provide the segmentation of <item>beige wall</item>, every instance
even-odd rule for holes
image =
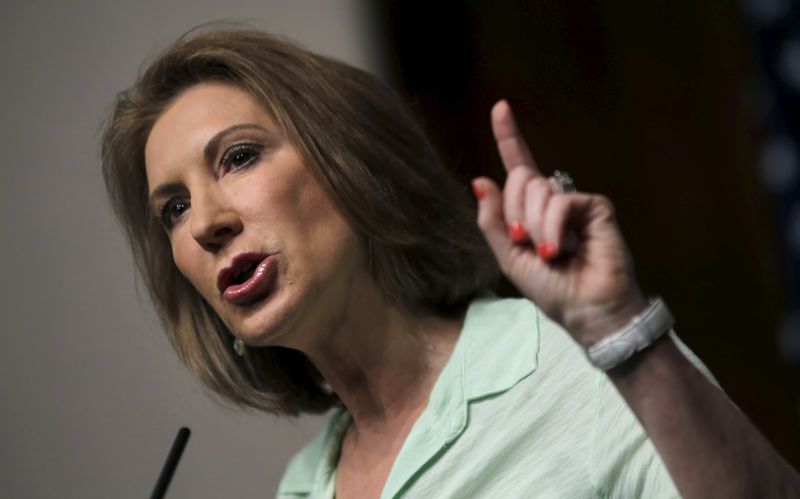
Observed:
[[[116,92],[131,84],[140,65],[178,35],[198,24],[219,19],[241,20],[296,39],[308,47],[366,68],[374,68],[377,61],[359,0],[146,1],[122,0],[88,2],[6,0],[0,10],[1,159],[0,202],[2,276],[0,370],[0,496],[33,498],[140,498],[149,496],[178,426],[189,425],[193,433],[168,498],[272,497],[287,458],[317,431],[322,420],[280,421],[268,416],[237,414],[215,405],[177,363],[156,323],[143,291],[136,293],[130,257],[106,201],[97,160],[99,126]]]

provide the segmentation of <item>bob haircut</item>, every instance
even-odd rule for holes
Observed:
[[[248,348],[243,358],[233,354],[231,332],[174,265],[169,239],[149,206],[144,151],[150,131],[163,109],[185,89],[206,80],[235,84],[259,100],[300,155],[305,164],[362,241],[371,275],[387,298],[414,313],[448,314],[462,307],[481,290],[493,283],[499,275],[495,260],[475,222],[474,205],[464,188],[446,169],[400,97],[374,77],[346,64],[309,52],[289,42],[258,31],[226,28],[188,32],[141,72],[134,86],[118,95],[103,134],[101,156],[103,172],[110,199],[129,239],[136,264],[177,355],[222,401],[274,413],[294,415],[300,412],[321,412],[338,403],[338,396],[330,391],[319,373],[300,351],[277,347]]]

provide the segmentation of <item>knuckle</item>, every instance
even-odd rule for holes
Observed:
[[[484,214],[480,213],[479,212],[477,219],[477,223],[478,227],[484,232],[487,232],[490,226],[490,222],[489,217]]]
[[[525,180],[529,174],[526,168],[522,167],[514,167],[508,174],[506,181],[506,185],[512,183],[517,184],[515,183],[521,182]]]
[[[540,177],[536,177],[528,181],[527,188],[529,192],[544,191],[550,190],[551,187],[549,182],[546,178]]]
[[[561,212],[567,210],[572,201],[569,194],[560,194],[552,197],[549,203],[549,206],[556,211]]]
[[[615,207],[612,201],[606,196],[601,194],[597,194],[593,196],[593,200],[597,206],[603,210],[608,216],[614,216],[616,211]]]

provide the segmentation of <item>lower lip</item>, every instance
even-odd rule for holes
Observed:
[[[243,283],[229,286],[223,291],[222,296],[225,300],[238,305],[249,305],[265,298],[270,293],[273,280],[277,270],[276,263],[272,255],[267,257],[258,264],[253,274],[248,280]]]

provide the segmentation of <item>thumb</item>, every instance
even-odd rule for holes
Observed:
[[[486,177],[477,177],[472,182],[472,187],[478,202],[478,216],[477,223],[488,243],[503,268],[505,256],[509,254],[513,246],[504,217],[503,206],[503,194],[493,180]]]

